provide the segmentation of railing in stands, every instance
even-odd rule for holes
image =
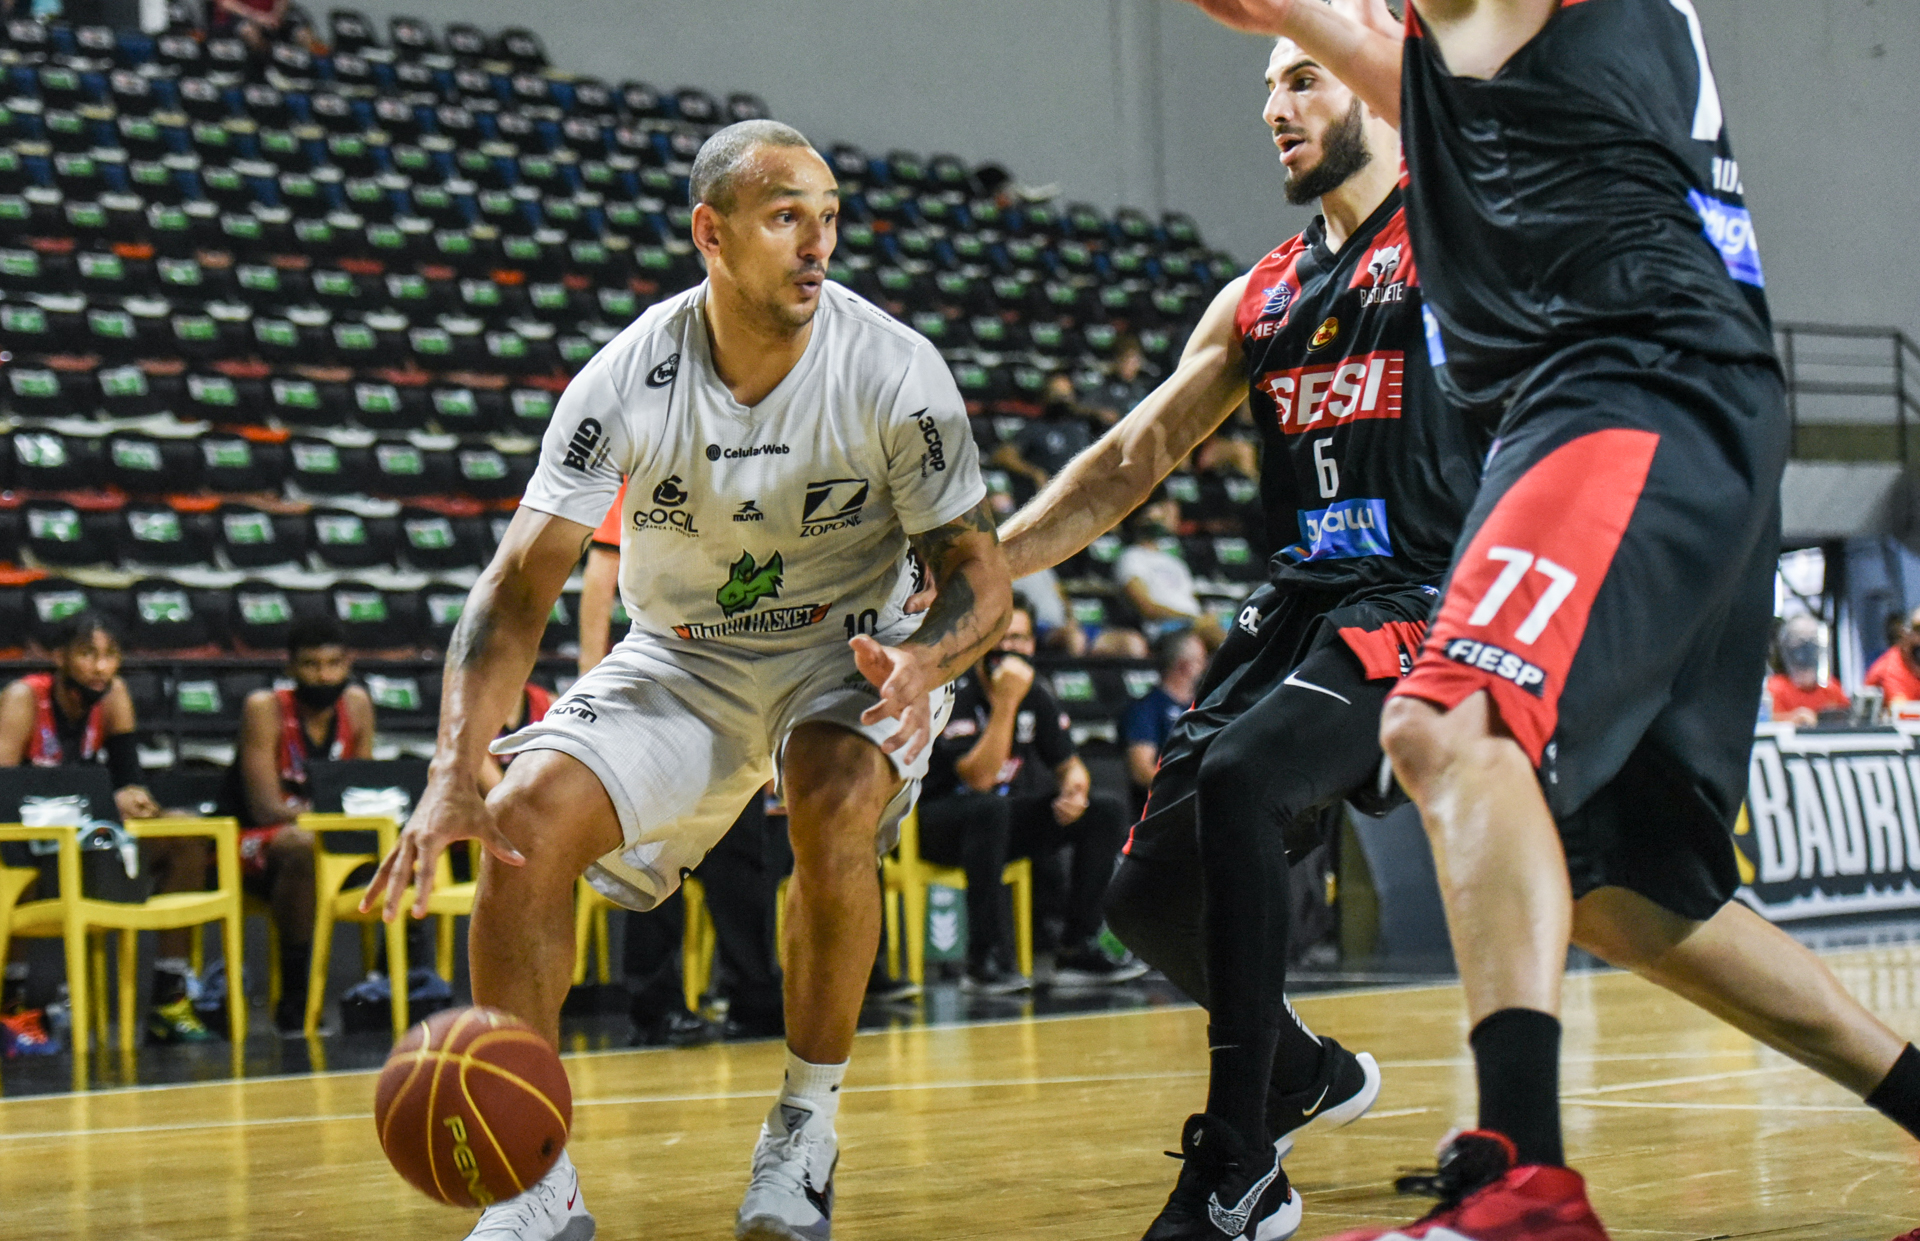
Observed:
[[[1792,456],[1801,459],[1914,463],[1914,453],[1920,453],[1920,346],[1897,328],[1795,323],[1776,324],[1776,341],[1786,380],[1786,399],[1792,431]]]

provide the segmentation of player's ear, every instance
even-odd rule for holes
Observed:
[[[702,202],[694,205],[690,230],[692,243],[702,255],[710,260],[719,255],[722,218],[719,212],[708,203]]]

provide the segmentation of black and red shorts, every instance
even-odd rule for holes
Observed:
[[[1373,813],[1400,797],[1389,779],[1382,786],[1383,758],[1378,739],[1380,713],[1390,687],[1413,666],[1438,591],[1431,585],[1395,584],[1321,591],[1267,584],[1249,596],[1196,691],[1195,706],[1177,718],[1162,749],[1144,816],[1129,838],[1126,851],[1133,858],[1193,857],[1198,849],[1196,806],[1204,766],[1225,764],[1236,796],[1263,798],[1281,811],[1274,830],[1286,832],[1288,852],[1297,856],[1318,844],[1326,816],[1306,813],[1348,799]]]
[[[1779,484],[1789,441],[1781,380],[1771,365],[1725,363],[1636,341],[1593,342],[1556,360],[1508,410],[1459,545],[1440,607],[1412,673],[1394,690],[1450,709],[1476,692],[1487,692],[1502,724],[1532,759],[1564,842],[1575,897],[1602,886],[1625,886],[1686,917],[1705,919],[1731,897],[1738,883],[1731,833],[1742,798],[1771,617],[1779,538]]]

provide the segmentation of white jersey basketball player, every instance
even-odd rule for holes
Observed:
[[[929,737],[945,723],[950,681],[989,648],[1005,623],[1011,593],[960,395],[937,352],[924,338],[824,277],[835,236],[838,190],[825,162],[789,127],[757,120],[723,129],[704,145],[693,170],[693,239],[708,262],[708,281],[649,310],[584,367],[559,401],[534,478],[494,560],[473,591],[448,653],[439,742],[428,791],[364,897],[396,917],[409,883],[422,914],[436,856],[452,841],[477,837],[487,848],[469,939],[474,1001],[521,1015],[555,1041],[573,966],[572,887],[579,875],[629,909],[647,910],[671,893],[771,775],[785,790],[795,859],[786,920],[788,1066],[784,1086],[761,1131],[736,1236],[826,1241],[830,1234],[839,1089],[880,927],[874,858],[914,799]],[[521,757],[483,803],[475,774],[532,665],[547,613],[625,475],[620,589],[634,629],[536,723],[495,745]],[[585,1241],[594,1231],[566,1156],[540,1184],[481,1215],[474,1241]],[[924,618],[903,609],[919,583],[912,548],[940,590]]]

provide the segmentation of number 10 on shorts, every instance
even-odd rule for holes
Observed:
[[[1552,617],[1577,587],[1578,575],[1546,558],[1518,548],[1494,545],[1486,550],[1486,558],[1504,565],[1468,619],[1468,625],[1478,627],[1491,625],[1530,571],[1544,576],[1549,582],[1513,634],[1515,640],[1524,645],[1533,645],[1544,632]]]

